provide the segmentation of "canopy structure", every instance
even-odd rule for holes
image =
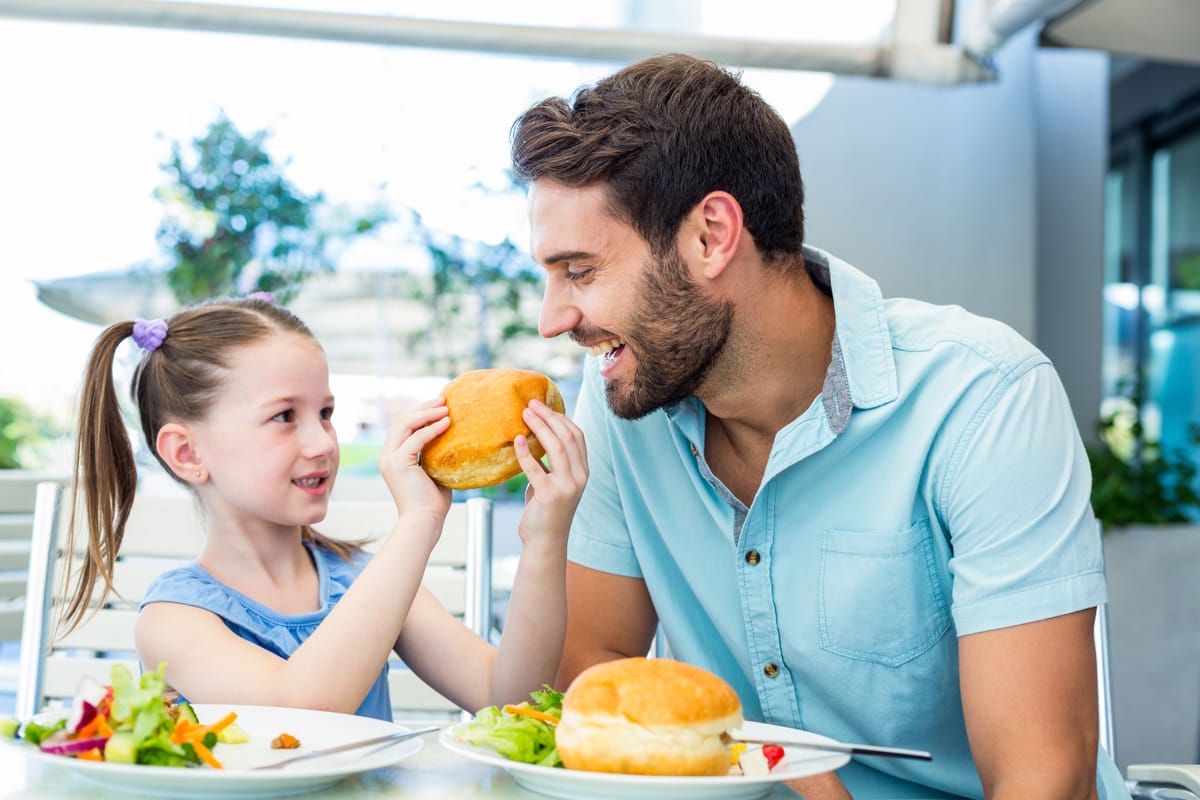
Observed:
[[[864,75],[933,84],[952,84],[992,80],[996,75],[986,56],[1015,32],[1053,13],[1077,4],[1080,0],[979,0],[970,7],[964,44],[953,43],[955,0],[896,0],[891,26],[874,41],[804,41],[802,31],[791,32],[764,25],[762,36],[744,37],[704,35],[637,28],[613,29],[505,24],[497,22],[432,19],[376,13],[347,13],[342,10],[320,11],[211,3],[155,0],[0,0],[0,15],[33,19],[141,26],[344,41],[386,45],[543,56],[577,60],[626,62],[663,52],[685,52],[737,66]],[[852,4],[811,4],[813,16],[855,12]]]

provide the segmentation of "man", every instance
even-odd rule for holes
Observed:
[[[548,272],[540,332],[548,337],[566,333],[591,352],[575,417],[587,436],[591,474],[570,537],[567,644],[558,679],[564,687],[582,669],[604,659],[645,654],[659,622],[675,657],[708,668],[728,680],[741,696],[747,718],[812,730],[839,739],[930,750],[933,762],[869,758],[792,786],[807,797],[925,797],[1052,798],[1129,797],[1109,756],[1098,752],[1097,695],[1092,632],[1095,606],[1105,600],[1102,550],[1089,502],[1090,471],[1064,392],[1048,359],[1007,327],[956,308],[881,297],[875,281],[831,255],[803,245],[803,190],[795,147],[784,120],[734,76],[710,62],[672,54],[634,64],[567,100],[552,97],[533,106],[513,126],[513,164],[528,182],[532,253]]]

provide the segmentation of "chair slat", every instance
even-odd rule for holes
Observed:
[[[98,652],[121,651],[131,651],[135,650],[134,637],[134,628],[138,612],[132,608],[100,609],[88,621],[54,643],[54,651],[73,650],[82,650]]]
[[[0,542],[15,541],[21,541],[28,542],[32,533],[33,513],[2,513],[0,517]]]
[[[0,571],[27,571],[30,552],[30,543],[28,539],[21,541],[0,539]]]
[[[23,470],[0,470],[0,513],[31,513],[35,506],[36,487],[41,482],[49,481],[61,483],[66,483],[66,477],[61,473],[45,471]]]
[[[8,602],[0,606],[0,641],[16,641],[20,640],[24,613],[23,608],[23,602]]]

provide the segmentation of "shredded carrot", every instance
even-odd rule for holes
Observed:
[[[77,754],[76,758],[80,760],[95,761],[103,761],[103,755],[100,749],[97,747],[81,753]]]
[[[170,741],[175,744],[179,744],[183,742],[188,735],[189,731],[194,730],[196,726],[188,718],[182,717],[176,721],[174,729],[170,737]]]
[[[114,734],[106,716],[98,716],[99,721],[96,729],[97,735],[105,737],[110,737]]]
[[[522,715],[531,717],[548,723],[555,724],[559,723],[559,718],[527,706],[505,705],[503,711],[517,715]]]
[[[215,758],[210,750],[200,741],[193,741],[191,744],[196,754],[203,762],[216,769],[223,769],[223,765]]]
[[[219,733],[229,726],[236,720],[237,716],[236,712],[229,712],[227,715],[216,722],[204,727],[205,732],[211,732],[215,734]]]

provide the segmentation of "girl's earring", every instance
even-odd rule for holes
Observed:
[[[197,478],[201,478],[202,474],[201,470],[196,470],[195,473],[195,477]]]

